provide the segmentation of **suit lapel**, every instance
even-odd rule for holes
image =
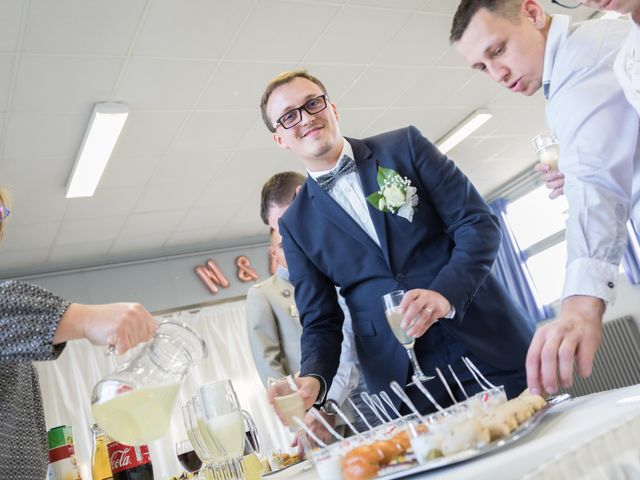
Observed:
[[[330,195],[320,188],[318,184],[313,179],[307,182],[309,196],[313,203],[325,217],[333,223],[339,228],[359,241],[369,248],[379,248],[369,236]]]
[[[379,186],[377,182],[377,177],[378,163],[373,154],[364,142],[360,140],[348,138],[348,142],[351,144],[358,169],[359,176],[364,192],[365,198],[371,194],[379,190]],[[386,219],[386,214],[367,202],[368,210],[380,242],[380,247],[388,265],[391,266],[389,254]]]

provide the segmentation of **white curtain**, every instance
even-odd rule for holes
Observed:
[[[197,392],[197,388],[202,384],[227,378],[231,379],[243,408],[250,412],[257,425],[264,454],[273,449],[287,450],[291,437],[287,430],[282,427],[267,401],[265,390],[257,374],[247,339],[245,305],[245,300],[205,308],[190,312],[184,311],[158,318],[159,321],[170,318],[180,321],[194,328],[205,340],[208,350],[208,358],[198,364],[187,373],[172,415],[169,431],[160,439],[149,445],[156,479],[162,480],[183,471],[175,456],[174,446],[176,441],[187,438],[180,407]],[[60,425],[71,425],[73,429],[77,455],[84,480],[91,480],[90,470],[92,445],[89,427],[93,422],[90,403],[91,391],[96,382],[114,370],[118,363],[129,357],[117,358],[106,356],[104,348],[97,348],[84,341],[69,342],[60,358],[54,362],[37,363],[48,429]]]

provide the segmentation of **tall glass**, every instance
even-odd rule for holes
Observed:
[[[196,453],[195,450],[190,441],[186,439],[176,442],[176,455],[180,463],[187,472],[192,473],[198,471],[202,465],[202,461]]]
[[[405,290],[397,290],[383,295],[382,299],[384,304],[385,314],[389,325],[394,335],[399,342],[406,350],[414,372],[413,376],[422,382],[433,379],[435,377],[426,376],[421,369],[414,351],[415,337],[408,335],[402,327],[401,324],[403,317],[403,313],[401,312],[400,305],[405,294]],[[411,382],[406,386],[412,386],[415,382]]]
[[[539,162],[548,164],[553,169],[557,170],[560,151],[559,150],[559,142],[552,132],[546,132],[537,135],[531,139]]]

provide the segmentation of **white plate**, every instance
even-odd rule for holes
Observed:
[[[413,464],[402,464],[386,467],[381,470],[376,480],[391,480],[419,473],[442,468],[485,455],[493,453],[501,449],[518,441],[527,435],[537,426],[540,421],[553,407],[571,400],[570,394],[563,394],[550,399],[546,405],[527,420],[520,425],[516,430],[509,435],[498,440],[494,441],[479,449],[468,450],[452,455],[435,459],[425,464],[418,464],[413,458]],[[409,460],[413,455],[411,453]]]

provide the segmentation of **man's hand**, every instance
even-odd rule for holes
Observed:
[[[588,296],[571,296],[564,299],[557,319],[539,328],[536,332],[529,348],[526,361],[527,379],[529,390],[535,394],[547,393],[556,394],[558,389],[558,375],[563,388],[569,388],[572,384],[573,376],[574,358],[577,363],[577,371],[584,378],[591,374],[595,354],[602,341],[602,319],[605,308],[604,302],[600,299]]]
[[[563,194],[564,178],[564,174],[560,171],[549,166],[548,164],[539,162],[534,166],[534,170],[541,174],[541,178],[545,183],[547,188],[552,191],[548,194],[550,199],[555,199]]]
[[[317,400],[321,386],[320,382],[316,377],[304,376],[302,377],[294,377],[294,381],[298,390],[296,392],[302,399],[305,411],[310,409]],[[268,398],[270,403],[283,424],[288,426],[288,421],[281,411],[278,404],[275,400],[276,397],[284,396],[292,393],[292,387],[285,381],[279,381],[270,385],[267,390]]]
[[[428,329],[432,325],[440,318],[444,317],[451,311],[451,305],[447,299],[437,292],[431,290],[421,289],[415,289],[406,292],[400,306],[401,310],[404,314],[401,326],[407,334],[416,338],[422,336]]]
[[[141,305],[136,303],[118,303],[99,305],[84,305],[75,303],[70,305],[60,321],[53,340],[54,345],[73,339],[85,338],[95,345],[114,345],[117,354],[121,354],[140,343],[150,340],[155,334],[157,327],[157,323],[153,316]]]

